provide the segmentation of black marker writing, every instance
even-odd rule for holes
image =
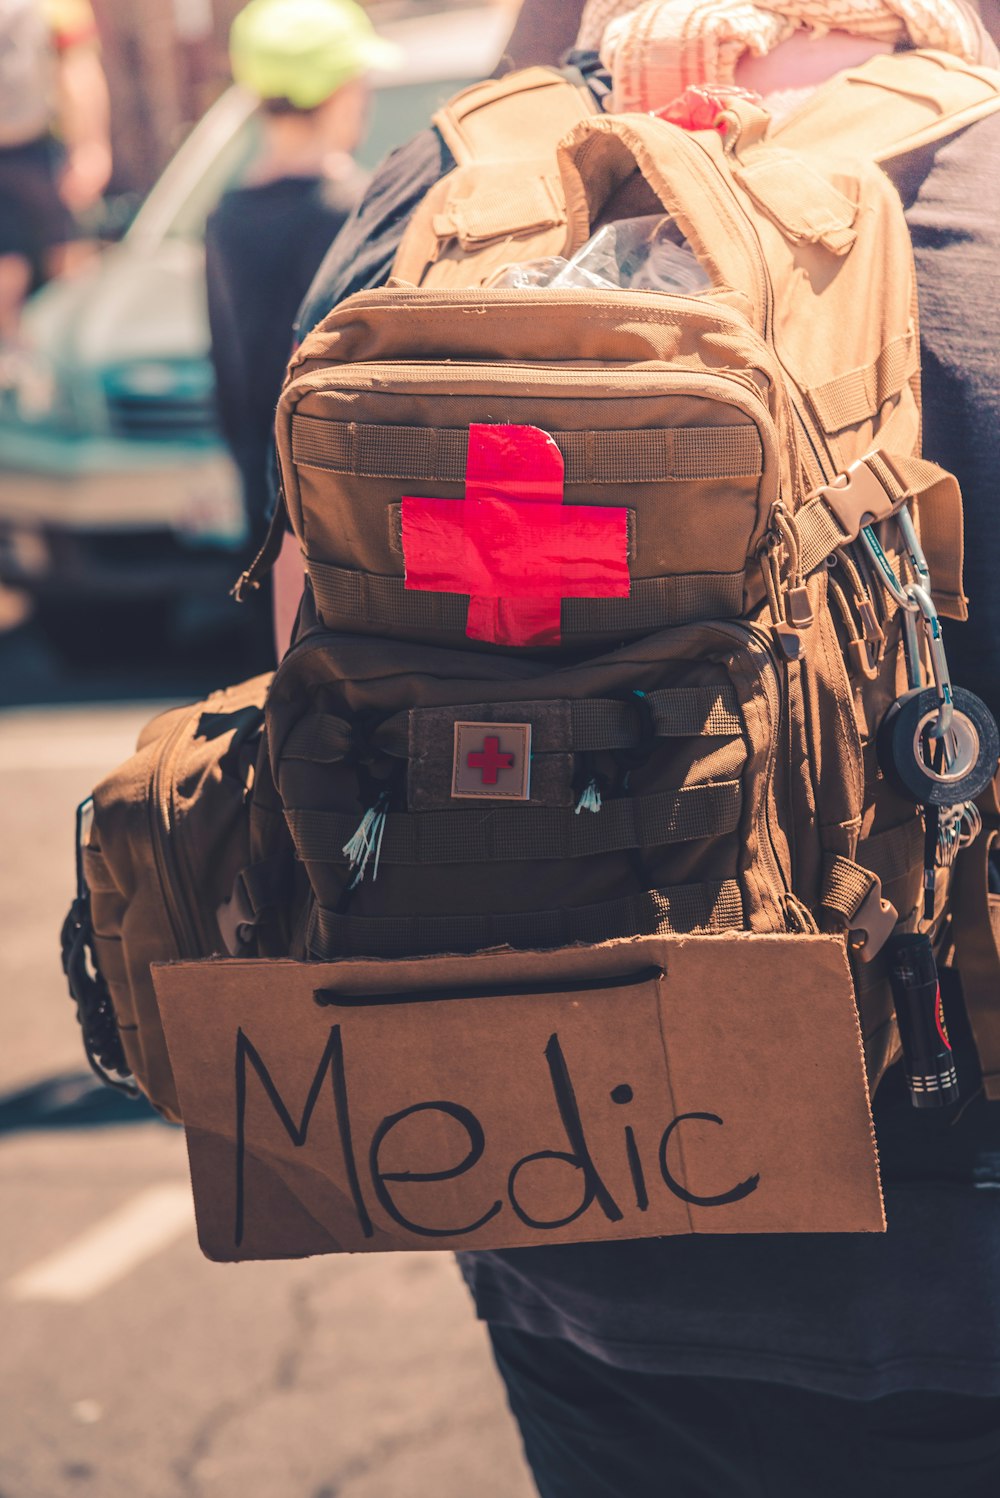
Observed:
[[[236,1174],[234,1240],[238,1247],[242,1242],[244,1233],[247,1072],[247,1060],[251,1063],[277,1116],[293,1145],[301,1148],[307,1143],[309,1127],[326,1073],[330,1072],[345,1165],[352,1197],[362,1231],[366,1238],[373,1236],[374,1231],[361,1193],[353,1151],[340,1025],[333,1027],[309,1089],[300,1122],[295,1122],[258,1051],[240,1027],[237,1032],[235,1054],[236,1142],[235,1161]]]
[[[583,1129],[574,1089],[557,1034],[553,1034],[546,1045],[545,1052],[554,1094],[571,1151],[542,1150],[526,1156],[517,1161],[509,1173],[507,1187],[508,1197],[515,1213],[524,1224],[535,1229],[551,1230],[568,1225],[579,1218],[596,1199],[609,1221],[621,1221],[623,1214],[600,1175],[590,1154]],[[582,1200],[573,1212],[557,1220],[533,1219],[519,1203],[516,1192],[517,1177],[522,1169],[533,1162],[552,1159],[564,1161],[582,1173],[584,1187]]]
[[[689,1191],[674,1178],[667,1163],[667,1147],[674,1130],[682,1123],[688,1120],[703,1120],[722,1127],[723,1120],[712,1113],[692,1112],[677,1116],[665,1129],[660,1142],[659,1161],[662,1176],[669,1189],[682,1200],[691,1204],[706,1207],[716,1207],[740,1201],[756,1190],[760,1180],[759,1174],[752,1175],[729,1191],[715,1196],[699,1196]]]
[[[454,1179],[472,1169],[481,1158],[485,1148],[485,1135],[481,1124],[471,1111],[455,1103],[446,1101],[433,1101],[416,1104],[383,1119],[377,1128],[372,1139],[369,1154],[370,1171],[376,1196],[386,1212],[397,1223],[417,1235],[431,1237],[451,1237],[475,1232],[493,1218],[502,1208],[502,1202],[498,1200],[476,1221],[466,1226],[442,1228],[432,1228],[411,1221],[401,1213],[384,1183],[390,1181],[421,1183]],[[469,1153],[455,1166],[434,1172],[382,1171],[379,1162],[381,1147],[391,1131],[409,1117],[429,1110],[452,1117],[465,1128],[470,1140]]]

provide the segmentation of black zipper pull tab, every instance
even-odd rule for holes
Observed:
[[[277,560],[284,542],[288,519],[283,487],[279,487],[276,507],[270,523],[267,535],[258,553],[249,566],[237,579],[230,591],[231,596],[239,603],[244,602],[251,593],[257,591],[263,578],[271,571]]]

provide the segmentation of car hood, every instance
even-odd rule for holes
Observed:
[[[144,359],[204,358],[208,352],[208,328],[204,294],[203,247],[176,238],[140,252],[126,243],[109,249],[76,276],[51,283],[35,296],[25,312],[25,329],[30,343],[62,364],[92,371]]]

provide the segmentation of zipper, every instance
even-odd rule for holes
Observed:
[[[421,309],[468,307],[473,298],[477,307],[511,305],[540,311],[579,304],[581,312],[595,312],[594,291],[568,288],[548,295],[544,289],[486,288],[469,287],[446,290],[393,289],[380,288],[353,294],[330,313],[318,337],[335,332],[342,311],[348,308],[352,317],[361,312],[399,311],[401,303]],[[705,322],[730,327],[742,340],[749,334],[758,338],[768,354],[774,355],[769,335],[761,338],[745,314],[718,302],[706,302],[705,297],[663,292],[607,290],[600,293],[599,307],[657,314],[641,320],[652,326],[665,321],[674,322],[679,310],[694,309]],[[299,382],[326,376],[335,368],[340,377],[358,368],[396,368],[410,364],[420,368],[419,361],[384,358],[337,365],[328,363],[303,375],[294,373],[301,365],[324,360],[327,353],[322,347],[303,353],[309,341],[308,337],[290,364],[282,397],[282,405]],[[632,372],[627,361],[593,361],[606,374],[609,368],[618,373]],[[532,368],[532,360],[491,365],[470,360],[478,368]],[[422,361],[425,369],[446,364],[449,369],[462,367],[442,359]],[[758,281],[763,274],[763,256],[754,236]],[[575,366],[570,359],[545,366],[565,372]],[[769,309],[771,296],[769,282],[761,281]],[[653,359],[636,363],[654,364]],[[763,370],[770,382],[770,370]],[[737,202],[744,219],[748,217]]]
[[[184,719],[171,731],[157,759],[151,778],[148,795],[148,809],[154,861],[168,919],[179,956],[191,958],[203,956],[211,949],[212,941],[201,926],[198,914],[185,897],[191,881],[182,867],[177,846],[173,796],[174,787],[173,768],[178,752],[193,719],[193,715]]]
[[[657,367],[653,360],[639,365],[608,368],[608,364],[520,362],[383,360],[375,362],[361,362],[339,368],[331,379],[329,367],[322,372],[322,383],[317,383],[317,373],[300,376],[286,388],[286,400],[302,386],[301,394],[322,397],[363,386],[375,390],[416,385],[430,393],[440,386],[449,394],[455,394],[457,381],[478,381],[492,385],[516,384],[530,398],[532,381],[542,387],[570,387],[578,383],[604,385],[604,399],[633,399],[641,395],[653,397],[669,394],[678,387],[685,393],[697,395],[717,392],[720,385],[736,385],[753,395],[753,409],[762,408],[770,420],[770,411],[762,388],[751,376],[732,369],[715,372],[698,372],[667,366]],[[608,388],[609,373],[647,388],[620,393]],[[380,376],[384,370],[392,371],[388,379]],[[462,395],[468,393],[468,385],[463,384]]]

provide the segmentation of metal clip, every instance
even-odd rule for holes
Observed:
[[[861,527],[860,537],[875,565],[880,581],[901,609],[916,612],[918,607],[908,598],[906,590],[898,578],[892,565],[871,525]]]
[[[930,593],[931,582],[928,564],[917,535],[913,521],[908,509],[906,505],[897,512],[896,518],[909,558],[923,587]]]
[[[917,604],[931,661],[932,679],[940,704],[938,716],[929,731],[931,737],[945,740],[945,750],[949,767],[953,764],[957,751],[951,732],[954,710],[952,683],[943,641],[940,619],[927,588],[915,583],[906,587],[907,596]]]
[[[931,596],[929,568],[910,515],[904,506],[895,516],[909,559],[920,581],[902,585],[872,526],[862,527],[861,538],[875,565],[880,580],[903,612],[904,643],[910,688],[922,688],[923,680],[917,622],[919,618],[930,657],[932,679],[939,701],[939,710],[928,736],[942,741],[949,770],[955,762],[958,748],[952,729],[954,708],[952,686],[939,617]]]

